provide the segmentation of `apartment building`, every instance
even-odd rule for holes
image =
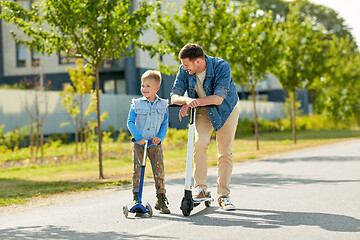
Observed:
[[[66,84],[70,83],[69,75],[66,71],[66,68],[75,66],[74,62],[75,58],[70,58],[64,53],[54,53],[49,56],[44,56],[16,43],[9,31],[16,30],[15,26],[1,21],[0,28],[0,85],[7,84],[11,85],[16,83],[38,81],[42,81],[45,85],[50,84],[50,90],[62,90]],[[136,50],[134,56],[115,60],[104,63],[100,71],[100,87],[105,94],[132,95],[140,95],[140,77],[142,73],[148,69],[157,69],[157,63],[155,59],[151,59],[148,53],[140,50]],[[284,93],[277,79],[273,75],[268,75],[267,79],[257,86],[256,91],[256,96],[258,100],[280,102],[284,101]],[[163,75],[163,82],[159,94],[161,97],[168,98],[175,76],[171,76]],[[157,39],[154,31],[148,29],[139,40],[149,43]],[[244,100],[251,98],[251,94],[242,86],[238,86],[239,97]],[[166,64],[177,65],[181,62],[176,62],[172,56],[164,56],[163,60]],[[35,0],[14,0],[23,6],[29,8]],[[301,101],[305,104],[304,107],[307,108],[308,101],[307,92],[301,94]],[[180,4],[184,2],[183,0],[168,0],[163,3],[164,10],[166,3],[173,2]],[[137,5],[138,0],[134,0],[134,4]],[[306,108],[305,113],[309,111]]]

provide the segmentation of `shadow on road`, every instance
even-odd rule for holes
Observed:
[[[360,161],[360,157],[358,156],[336,156],[332,157],[326,156],[313,156],[311,157],[303,157],[287,158],[271,159],[267,159],[264,161],[269,162],[283,163],[296,162],[341,162],[356,161]]]
[[[360,182],[360,179],[341,179],[337,180],[319,179],[308,179],[295,176],[288,176],[279,174],[263,173],[244,173],[242,174],[233,174],[231,180],[231,188],[241,188],[245,186],[248,187],[276,187],[287,186],[297,184],[304,184],[302,185],[311,184],[332,184],[353,183]],[[216,188],[217,177],[212,175],[207,177],[207,183],[209,188]],[[166,182],[167,185],[172,185],[183,184],[184,179],[174,179]]]
[[[132,239],[136,238],[145,239],[161,239],[164,237],[156,235],[140,234],[140,235],[136,233],[132,234],[125,233],[107,232],[98,232],[94,233],[88,232],[80,232],[72,230],[67,227],[59,227],[50,225],[48,226],[43,226],[21,227],[0,230],[0,239],[14,240],[25,239],[29,240],[38,239],[66,239],[87,240],[112,239]]]
[[[247,173],[245,174],[233,174],[231,181],[232,185],[236,185],[241,188],[242,186],[253,187],[265,187],[263,186],[271,187],[286,186],[288,185],[301,184],[305,185],[310,184],[332,184],[351,183],[360,182],[360,179],[349,179],[333,180],[315,179],[311,179],[301,178],[294,176],[288,176],[279,174],[259,173]],[[216,181],[216,179],[213,180],[209,179],[211,181]]]
[[[343,215],[322,213],[300,212],[277,211],[271,210],[247,209],[238,209],[234,211],[225,211],[221,210],[217,207],[210,207],[186,217],[174,214],[168,217],[158,216],[154,216],[152,217],[169,221],[182,222],[186,221],[195,225],[224,227],[231,226],[238,226],[246,228],[261,229],[274,229],[284,227],[308,226],[319,227],[325,230],[337,232],[360,232],[360,220],[355,218]]]

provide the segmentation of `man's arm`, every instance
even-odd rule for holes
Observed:
[[[192,108],[201,106],[214,105],[220,105],[224,99],[223,97],[216,95],[212,95],[201,98],[196,98],[196,99],[183,96],[181,96],[174,94],[171,98],[171,102],[172,104],[181,105],[188,105],[188,107]]]
[[[173,104],[180,105],[182,106],[179,112],[179,119],[181,122],[181,118],[187,116],[188,114],[188,107],[193,108],[201,106],[214,105],[220,105],[224,99],[225,98],[216,95],[212,95],[201,98],[194,99],[192,98],[181,96],[174,94],[171,97],[171,103]]]

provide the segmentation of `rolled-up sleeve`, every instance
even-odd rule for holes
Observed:
[[[226,62],[222,63],[216,70],[217,73],[215,75],[216,79],[215,80],[215,84],[214,95],[216,95],[224,98],[225,99],[227,97],[230,86],[231,80],[231,73],[230,75],[231,70],[229,64]]]
[[[172,90],[170,94],[170,97],[175,94],[181,96],[183,96],[185,93],[187,89],[187,85],[185,80],[184,78],[185,74],[185,70],[184,70],[182,65],[181,65],[178,72],[173,85]]]

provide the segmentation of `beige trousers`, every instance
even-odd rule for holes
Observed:
[[[218,151],[217,174],[217,192],[219,196],[229,196],[230,192],[230,183],[233,165],[232,157],[233,159],[232,151],[239,115],[239,106],[237,104],[222,128],[216,132],[216,139]],[[206,191],[207,187],[206,183],[207,171],[207,150],[210,143],[211,135],[214,130],[208,115],[206,108],[201,108],[196,112],[195,131],[194,154],[194,173],[195,187],[199,186]]]

